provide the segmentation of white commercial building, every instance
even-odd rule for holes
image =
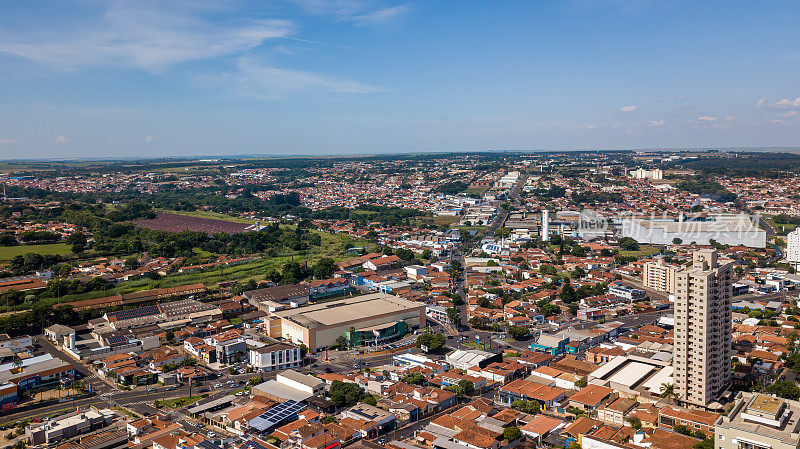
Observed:
[[[719,214],[700,219],[685,220],[681,218],[677,219],[645,219],[633,218],[621,220],[620,237],[633,237],[637,242],[660,245],[671,245],[676,238],[686,244],[694,242],[699,245],[711,245],[711,239],[721,244],[736,246],[741,245],[754,248],[764,248],[766,244],[766,231],[760,228],[758,222],[745,214]]]
[[[249,350],[249,365],[258,370],[265,371],[282,370],[301,366],[302,361],[299,347],[284,343],[276,343]]]
[[[793,231],[787,235],[787,247],[786,256],[787,262],[795,268],[800,268],[800,226]]]
[[[313,395],[321,394],[324,390],[325,385],[323,381],[313,376],[302,374],[292,370],[287,370],[276,375],[276,381],[291,388]]]
[[[637,169],[629,172],[629,177],[637,179],[642,179],[663,180],[663,171],[660,169],[646,170],[642,168]]]

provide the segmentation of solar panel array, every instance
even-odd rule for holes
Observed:
[[[208,449],[222,449],[217,445],[212,442],[212,441],[207,439],[202,441],[196,445],[194,446],[199,448]]]
[[[249,421],[249,425],[256,430],[261,431],[270,430],[279,425],[291,419],[296,419],[298,413],[307,407],[305,405],[293,400],[288,400],[271,408],[257,417]]]
[[[132,309],[112,312],[107,315],[116,317],[117,320],[125,320],[139,318],[148,316],[152,315],[156,315],[161,313],[157,305],[151,305]]]
[[[239,448],[242,449],[270,449],[263,445],[257,440],[254,439],[250,439]]]

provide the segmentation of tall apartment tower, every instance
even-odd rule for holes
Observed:
[[[549,211],[546,209],[542,211],[541,241],[549,241]]]
[[[646,262],[643,267],[643,286],[657,291],[666,292],[671,294],[675,294],[676,279],[676,275],[679,270],[679,267],[665,263],[663,258],[659,258],[652,262]]]
[[[727,385],[731,375],[732,339],[732,283],[731,278],[733,262],[720,266],[717,261],[717,253],[713,250],[698,250],[693,253],[692,267],[676,272],[675,316],[673,366],[674,390],[680,402],[706,408]]]
[[[787,262],[795,268],[800,268],[800,226],[787,235],[787,247],[786,256]]]

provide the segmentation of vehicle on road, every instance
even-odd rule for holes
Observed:
[[[149,387],[147,391],[150,392],[154,392],[158,390],[154,387]]]

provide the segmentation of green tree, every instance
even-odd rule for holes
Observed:
[[[328,415],[321,419],[321,422],[324,424],[336,423],[336,419],[335,417],[331,415]]]
[[[562,288],[562,290],[559,295],[559,297],[563,302],[568,304],[576,301],[577,299],[576,291],[572,285],[567,282]]]
[[[677,398],[677,394],[675,392],[674,385],[669,383],[662,383],[659,388],[660,392],[659,396],[668,400],[669,403],[672,403],[672,399]]]
[[[327,279],[333,276],[333,274],[335,271],[335,267],[333,259],[327,258],[323,258],[316,262],[312,268],[312,272],[315,279]]]
[[[518,400],[511,403],[511,408],[530,414],[537,414],[540,410],[540,406],[538,401],[532,400]]]
[[[408,373],[400,378],[401,382],[409,384],[418,385],[424,385],[427,380],[423,374],[417,371]]]
[[[355,383],[344,382],[336,380],[332,382],[329,393],[331,401],[334,405],[349,407],[359,402],[365,395],[364,390]]]
[[[337,349],[342,350],[346,350],[348,347],[348,342],[345,336],[339,336],[336,341],[335,345],[334,345]]]
[[[459,390],[459,394],[465,396],[472,396],[475,390],[474,387],[474,383],[471,381],[465,379],[458,382],[458,386]]]
[[[477,329],[488,329],[491,324],[490,318],[483,316],[476,316],[469,319],[469,325]]]
[[[639,251],[639,243],[634,239],[630,237],[623,237],[619,239],[618,244],[622,250],[629,251]]]
[[[789,399],[796,400],[800,397],[800,388],[793,382],[789,380],[780,380],[769,386],[766,390],[767,392],[778,395],[778,396]]]
[[[429,352],[434,352],[439,350],[444,347],[446,340],[445,336],[439,332],[435,334],[422,334],[418,336],[417,341],[417,347],[427,346]]]
[[[714,449],[714,441],[713,437],[711,438],[706,438],[701,441],[696,443],[693,445],[693,449]]]
[[[522,436],[521,432],[518,427],[514,426],[510,426],[503,430],[503,436],[506,441],[511,442],[515,441],[521,438]]]
[[[449,320],[451,324],[457,327],[460,323],[460,316],[459,311],[457,308],[453,307],[448,307],[446,310],[448,317]]]
[[[521,326],[508,326],[507,330],[508,330],[509,335],[517,341],[524,340],[530,333],[529,329],[525,327]]]

